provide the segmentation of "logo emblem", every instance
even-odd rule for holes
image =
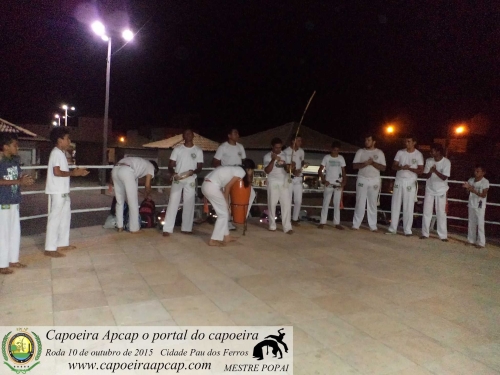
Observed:
[[[407,186],[407,191],[411,191],[412,190],[412,186]]]
[[[195,182],[191,182],[190,185],[191,187],[195,187]]]
[[[394,189],[396,189],[400,187],[398,186],[400,185],[396,184],[394,185]]]
[[[358,183],[358,184],[359,187],[363,187],[364,186],[363,183]]]
[[[378,155],[374,155],[373,158],[373,160],[378,160]]]
[[[42,344],[39,336],[35,332],[31,332],[27,329],[18,328],[17,332],[10,332],[5,335],[2,342],[2,353],[5,361],[4,364],[17,374],[25,374],[39,364],[39,359],[42,353]]]
[[[260,342],[254,347],[253,352],[253,358],[260,360],[264,360],[264,355],[269,353],[269,348],[273,349],[272,350],[273,358],[282,359],[283,357],[283,353],[279,345],[280,344],[282,345],[286,353],[288,353],[288,347],[283,340],[285,333],[281,333],[285,329],[281,328],[283,329],[278,330],[278,335],[270,335],[266,336],[264,340]],[[265,354],[263,349],[267,347],[268,348]],[[276,356],[279,354],[279,357]]]
[[[240,152],[242,151],[238,152],[238,156],[242,157],[240,156],[242,156],[242,152]]]
[[[417,162],[417,160],[416,159],[412,159],[412,164],[416,164]]]
[[[379,187],[378,185],[374,185],[373,187],[376,191]]]
[[[192,160],[193,159],[197,158],[196,157],[196,153],[191,153]]]

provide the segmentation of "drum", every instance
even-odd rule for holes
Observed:
[[[237,181],[232,187],[230,193],[232,214],[233,218],[233,222],[239,224],[244,224],[246,219],[248,210],[251,191],[251,186],[245,187],[243,181]]]

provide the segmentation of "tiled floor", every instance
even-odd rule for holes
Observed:
[[[155,230],[148,230],[139,235],[120,234],[96,226],[72,230],[72,241],[79,249],[67,252],[67,258],[52,259],[42,256],[43,236],[23,237],[22,260],[30,266],[9,276],[0,275],[0,318],[3,325],[294,325],[295,374],[465,374],[500,374],[500,253],[496,247],[482,250],[467,247],[456,238],[445,244],[437,240],[420,241],[417,237],[389,236],[364,230],[340,231],[327,227],[323,231],[305,223],[290,236],[251,224],[246,235],[223,249],[206,246],[212,227],[206,224],[195,227],[196,236],[177,234],[165,239]]]

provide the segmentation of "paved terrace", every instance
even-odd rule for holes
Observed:
[[[497,247],[483,250],[467,247],[457,239],[445,243],[435,240],[420,241],[417,237],[387,236],[366,231],[340,231],[329,227],[321,230],[304,223],[292,237],[279,232],[272,233],[255,223],[250,225],[246,236],[224,248],[213,248],[206,245],[213,226],[205,224],[196,227],[196,236],[177,234],[165,239],[155,230],[147,230],[139,235],[121,234],[95,226],[72,230],[71,239],[78,249],[68,252],[66,258],[52,259],[41,255],[43,236],[23,237],[22,258],[30,267],[8,276],[1,275],[0,314],[2,325],[294,325],[295,374],[468,374],[500,374],[500,260]]]

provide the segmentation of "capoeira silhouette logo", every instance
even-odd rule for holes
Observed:
[[[272,353],[276,359],[278,352],[280,356],[278,359],[283,359],[283,354],[279,346],[279,344],[283,345],[286,354],[288,352],[288,348],[286,344],[283,340],[285,333],[280,332],[284,330],[283,328],[278,331],[278,336],[274,335],[269,335],[262,341],[255,346],[253,352],[253,358],[256,358],[258,360],[264,360],[264,354],[263,350],[265,346],[267,349],[266,355],[270,354],[269,353],[269,347],[273,348],[272,349]]]

